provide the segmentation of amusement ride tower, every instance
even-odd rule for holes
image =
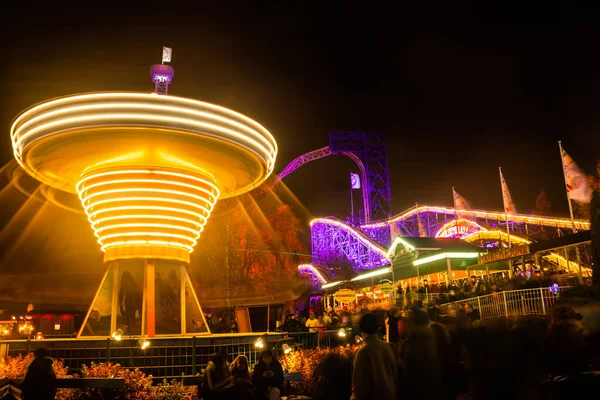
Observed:
[[[267,179],[273,169],[277,151],[276,141],[267,129],[248,117],[222,107],[191,99],[165,95],[175,71],[169,65],[152,65],[151,74],[157,92],[151,94],[118,92],[80,94],[47,101],[32,107],[19,115],[10,129],[15,158],[30,175],[53,188],[77,194],[104,254],[107,270],[78,336],[107,337],[120,328],[124,335],[147,337],[210,333],[186,268],[195,245],[218,199],[232,197],[256,188]]]

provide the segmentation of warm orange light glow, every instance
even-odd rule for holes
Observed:
[[[212,211],[220,193],[216,184],[210,177],[178,171],[145,168],[120,170],[98,171],[85,176],[75,185],[82,204],[101,247],[106,254],[105,259],[124,258],[144,258],[149,257],[179,259],[186,261],[193,249]]]
[[[79,179],[90,171],[101,169],[122,169],[153,166],[182,171],[196,171],[218,182],[223,198],[235,196],[255,188],[267,179],[273,169],[277,152],[277,144],[268,130],[244,115],[209,103],[173,96],[159,96],[142,93],[124,93],[96,93],[75,95],[49,101],[33,107],[18,116],[11,128],[11,137],[15,158],[28,173],[49,186],[72,193]],[[195,188],[171,187],[169,189],[191,194],[195,193]],[[148,182],[137,181],[141,188]],[[138,187],[130,185],[132,190]]]

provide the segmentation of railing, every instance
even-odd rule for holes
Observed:
[[[570,287],[559,287],[554,290],[550,288],[540,288],[506,291],[500,292],[487,295],[469,298],[445,304],[444,307],[459,309],[463,307],[468,304],[479,311],[481,319],[485,319],[515,316],[538,315],[543,315],[549,313],[553,306],[557,301],[561,293]]]
[[[246,355],[252,364],[258,361],[258,357],[262,349],[255,346],[256,339],[265,335],[258,333],[253,334],[223,335],[215,335],[208,337],[158,338],[150,339],[151,345],[143,351],[139,346],[138,341],[124,337],[120,342],[102,339],[97,340],[89,339],[51,339],[38,341],[18,340],[0,342],[0,346],[5,345],[6,355],[11,356],[24,355],[41,346],[48,348],[51,357],[62,360],[69,369],[68,374],[77,374],[81,366],[108,361],[121,364],[126,367],[137,367],[145,373],[155,377],[168,378],[179,377],[183,375],[194,375],[201,372],[215,353],[225,351],[231,356],[242,354]],[[282,334],[268,335],[267,341],[277,349],[281,349]]]
[[[53,339],[37,341],[19,340],[0,342],[0,345],[8,345],[7,355],[11,356],[24,355],[39,347],[47,347],[51,357],[62,360],[69,369],[68,374],[77,374],[82,365],[109,361],[120,364],[125,367],[138,368],[145,373],[157,378],[171,378],[194,375],[202,371],[216,352],[226,351],[231,359],[242,354],[248,357],[250,364],[257,363],[260,352],[265,348],[273,348],[278,355],[283,354],[283,345],[287,344],[292,348],[312,349],[319,347],[334,347],[354,342],[357,331],[352,328],[344,328],[341,336],[339,328],[334,330],[320,330],[325,328],[321,328],[314,332],[284,332],[265,334],[258,333],[189,338],[150,338],[151,346],[143,350],[139,346],[137,340],[130,340],[124,336],[122,341],[82,339]],[[260,337],[263,342],[263,347],[257,347],[256,342]]]

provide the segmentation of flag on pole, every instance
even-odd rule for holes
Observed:
[[[579,167],[560,145],[564,175],[567,193],[569,199],[585,203],[590,203],[592,193],[589,182],[587,177]]]
[[[513,201],[509,190],[501,170],[501,168],[499,168],[503,199],[504,206],[504,210],[506,213],[515,214],[517,213],[516,207]]]
[[[457,193],[454,188],[452,188],[453,192],[453,196],[454,208],[458,210],[466,210],[471,208],[471,207],[467,200],[462,196]]]
[[[360,189],[361,187],[360,178],[359,174],[356,174],[351,172],[350,174],[351,186],[352,189]]]
[[[162,62],[171,62],[172,54],[172,48],[164,47],[163,46]]]

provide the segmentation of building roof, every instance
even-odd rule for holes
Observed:
[[[552,239],[535,242],[529,245],[530,253],[536,253],[542,251],[574,245],[591,241],[591,231],[588,230]]]
[[[468,243],[463,240],[455,238],[443,238],[421,237],[402,237],[402,240],[409,244],[417,250],[430,250],[432,251],[439,250],[460,252],[469,251],[479,251],[479,247]]]

